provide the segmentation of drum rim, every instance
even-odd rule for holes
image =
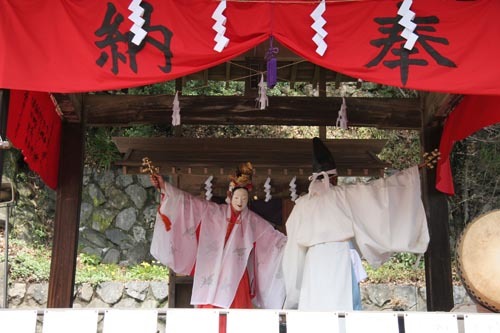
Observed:
[[[477,216],[470,222],[467,225],[460,235],[457,242],[455,251],[457,260],[457,272],[464,287],[468,294],[474,301],[478,303],[482,306],[493,312],[500,312],[500,300],[492,300],[490,299],[486,300],[476,295],[476,293],[471,287],[469,282],[464,279],[468,276],[463,270],[461,256],[463,245],[464,239],[467,232],[474,224],[483,218],[488,215],[495,214],[500,214],[500,209],[495,209]],[[494,305],[489,303],[488,301],[494,301],[496,303],[498,303],[498,307]]]

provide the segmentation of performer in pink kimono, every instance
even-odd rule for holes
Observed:
[[[162,177],[158,175],[151,176],[152,183],[161,189],[162,199],[156,221],[151,247],[151,252],[154,257],[178,274],[194,276],[191,303],[194,307],[249,308],[253,307],[281,309],[285,298],[285,289],[281,267],[282,253],[287,238],[263,218],[248,209],[249,192],[252,187],[251,178],[253,170],[250,162],[241,166],[231,181],[228,195],[231,205],[217,204],[191,195],[165,183]]]

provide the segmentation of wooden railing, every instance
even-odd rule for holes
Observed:
[[[176,333],[214,333],[223,332],[219,326],[224,324],[226,333],[298,333],[319,332],[342,333],[435,333],[500,333],[500,314],[453,313],[437,312],[372,312],[364,311],[340,313],[332,312],[322,312],[255,310],[178,309],[59,309],[27,310],[8,309],[0,311],[0,333],[33,333],[37,332],[48,333],[70,332],[75,333],[155,333],[159,332]]]

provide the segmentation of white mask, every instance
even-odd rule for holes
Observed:
[[[236,212],[240,212],[246,208],[248,204],[249,197],[248,196],[248,192],[246,189],[240,188],[235,190],[232,194],[231,199],[231,205],[234,211]]]

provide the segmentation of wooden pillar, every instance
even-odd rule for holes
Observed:
[[[324,68],[318,66],[319,70],[318,92],[318,96],[321,97],[327,97],[327,93],[326,88],[327,90],[326,77],[326,72]],[[327,139],[327,127],[325,126],[319,126],[319,138],[323,140]]]
[[[0,89],[0,135],[4,141],[6,138],[8,114],[9,99],[10,91],[5,89]],[[0,185],[3,173],[4,151],[0,148]]]
[[[435,169],[425,169],[423,177],[423,199],[426,211],[430,236],[430,242],[425,257],[427,308],[428,311],[449,311],[454,307],[451,265],[451,256],[449,234],[449,228],[448,205],[446,195],[436,190],[435,186],[436,178],[436,173]],[[427,153],[438,148],[442,132],[442,126],[437,124],[429,124],[424,129],[422,133],[422,138],[424,149]]]
[[[52,308],[71,308],[73,303],[78,239],[83,171],[84,143],[84,129],[82,123],[73,123],[63,122],[62,128],[58,186],[57,191],[54,231],[47,307]]]

